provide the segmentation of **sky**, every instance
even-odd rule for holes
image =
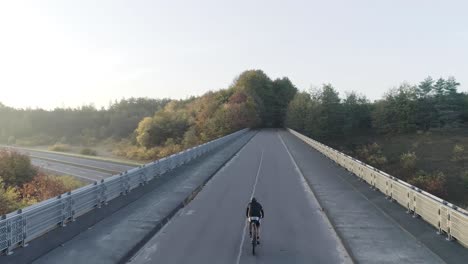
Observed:
[[[228,87],[241,72],[250,69],[261,69],[273,79],[287,76],[301,91],[330,82],[343,96],[346,91],[355,91],[377,100],[389,89],[405,82],[416,84],[429,75],[435,78],[453,76],[460,82],[462,91],[468,91],[468,1],[375,0],[283,1],[270,0],[244,1],[197,0],[191,1],[149,1],[87,0],[0,1],[0,102],[9,106],[52,109],[56,107],[74,107],[91,103],[99,107],[117,99],[133,97],[168,98],[185,98]]]

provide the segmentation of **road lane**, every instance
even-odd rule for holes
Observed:
[[[53,172],[53,173],[73,176],[82,179],[86,181],[98,181],[107,177],[113,176],[112,174],[101,171],[93,170],[85,168],[68,165],[61,163],[31,158],[31,161],[33,165],[45,170]]]
[[[264,130],[248,143],[241,153],[213,178],[198,196],[137,253],[131,262],[136,263],[302,263],[341,263],[350,261],[334,231],[329,225],[310,191],[301,178],[276,132],[272,130]],[[245,229],[245,207],[252,194],[256,180],[257,184],[253,194],[264,205],[266,217],[262,224],[262,244],[259,248],[257,257],[252,256],[248,236],[242,241],[242,236]]]
[[[80,165],[89,167],[90,170],[93,167],[100,169],[107,170],[110,172],[122,172],[131,169],[135,167],[134,165],[124,164],[108,161],[104,161],[92,159],[78,157],[67,155],[63,155],[56,153],[45,152],[19,148],[13,148],[23,153],[29,154],[33,158],[42,159],[46,159],[49,161],[55,161],[67,163]]]

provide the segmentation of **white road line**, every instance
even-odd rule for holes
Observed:
[[[338,250],[341,259],[341,263],[350,264],[354,263],[353,262],[349,254],[345,248],[341,239],[338,235],[336,231],[328,218],[323,212],[322,214],[322,219],[323,219],[325,223],[333,233],[334,238],[337,242]],[[321,206],[312,190],[308,184],[305,177],[300,169],[297,164],[295,160],[290,152],[281,135],[282,134],[277,134],[288,154],[295,168],[295,169],[301,178],[301,182],[306,185],[308,186],[309,194],[315,201],[314,202],[320,206],[321,208]]]
[[[262,149],[261,157],[259,165],[256,176],[255,182],[253,186],[253,188],[250,199],[252,199],[255,193],[258,180],[260,173],[263,160],[264,150]],[[247,220],[244,225],[242,237],[241,242],[239,248],[239,252],[237,258],[236,264],[238,264],[240,263],[240,259],[242,254],[242,250],[245,239],[245,235],[247,230]]]

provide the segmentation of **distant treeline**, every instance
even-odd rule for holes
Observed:
[[[92,145],[97,141],[111,137],[118,138],[125,138],[130,136],[134,131],[139,122],[145,117],[153,115],[155,112],[163,108],[170,100],[166,99],[131,98],[112,103],[107,109],[102,108],[98,109],[91,105],[77,108],[59,108],[49,111],[41,109],[16,109],[0,104],[0,142],[13,144],[17,143],[23,145],[49,145],[57,142],[77,144]]]
[[[291,102],[288,109],[286,121],[287,126],[305,133],[319,140],[323,140],[333,145],[334,139],[358,135],[375,134],[394,134],[409,133],[419,131],[426,131],[430,129],[446,129],[459,128],[468,125],[468,94],[456,91],[460,84],[452,77],[445,79],[441,78],[436,81],[429,77],[417,85],[404,84],[387,92],[383,99],[372,102],[365,97],[354,92],[347,93],[344,98],[340,98],[339,94],[329,83],[319,89],[298,93]]]
[[[114,153],[128,158],[145,160],[162,157],[191,146],[196,145],[245,127],[279,127],[283,125],[289,101],[293,98],[297,90],[287,77],[273,80],[260,70],[250,70],[242,73],[229,88],[213,92],[209,92],[199,97],[194,97],[184,100],[151,99],[143,98],[122,100],[112,104],[106,109],[97,109],[91,105],[78,108],[60,108],[49,111],[38,109],[14,109],[0,104],[0,142],[21,145],[49,145],[57,143],[79,144],[91,146],[111,137],[115,143]]]
[[[117,148],[117,154],[128,158],[149,159],[163,157],[186,148],[208,141],[246,127],[276,127],[283,126],[288,103],[294,96],[297,90],[291,82],[286,78],[271,80],[266,74],[259,70],[250,70],[242,73],[229,88],[213,92],[209,92],[200,97],[183,100],[175,100],[168,103],[164,108],[153,115],[145,118],[140,122],[134,133],[134,142],[128,142],[122,141]]]
[[[372,102],[364,96],[351,92],[341,98],[336,90],[328,83],[319,89],[298,93],[289,104],[286,119],[286,125],[324,143],[347,153],[361,160],[442,198],[464,205],[468,205],[468,94],[457,91],[459,84],[453,77],[445,79],[441,78],[436,81],[429,77],[417,85],[404,84],[387,92],[383,99]]]
[[[54,145],[54,150],[66,144],[94,146],[106,141],[116,155],[132,159],[149,160],[163,157],[246,127],[289,127],[350,154],[370,164],[435,194],[453,201],[468,204],[468,151],[468,94],[457,91],[459,84],[453,77],[434,80],[429,77],[417,85],[404,84],[391,90],[380,100],[372,101],[354,92],[347,93],[342,98],[330,84],[305,92],[299,92],[287,77],[271,80],[262,70],[251,70],[241,73],[228,88],[183,100],[132,98],[110,104],[108,108],[97,109],[91,105],[77,108],[60,108],[49,111],[38,109],[15,109],[0,104],[0,143],[23,145]],[[4,185],[9,186],[9,179],[3,178]],[[93,149],[86,150],[90,153],[95,153]]]

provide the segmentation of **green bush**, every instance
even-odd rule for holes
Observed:
[[[67,144],[57,143],[53,145],[48,147],[49,150],[52,151],[63,152],[67,152],[71,151],[71,147]]]
[[[362,146],[357,149],[357,154],[359,158],[370,165],[378,167],[380,169],[387,164],[387,158],[383,155],[382,150],[379,144],[375,143],[367,145],[363,146]]]
[[[400,156],[400,162],[402,167],[407,170],[414,170],[416,167],[417,155],[413,152],[407,152],[409,153],[405,153]]]
[[[456,144],[453,149],[453,160],[456,161],[460,161],[464,159],[464,155],[465,149],[463,145],[457,144]]]
[[[65,175],[63,176],[55,176],[55,179],[63,185],[65,189],[65,191],[70,191],[81,187],[85,185],[85,183],[72,176]]]
[[[19,152],[4,150],[0,150],[0,177],[2,178],[2,182],[8,187],[13,186],[20,186],[29,181],[35,176],[37,172],[35,168],[31,164],[29,156],[18,153]]]
[[[93,156],[97,156],[97,152],[94,150],[90,148],[84,148],[80,150],[80,154],[84,155]]]
[[[430,174],[423,171],[420,171],[415,177],[411,178],[408,182],[413,185],[421,189],[439,197],[445,199],[447,196],[447,183],[446,176],[441,172],[437,172]]]

